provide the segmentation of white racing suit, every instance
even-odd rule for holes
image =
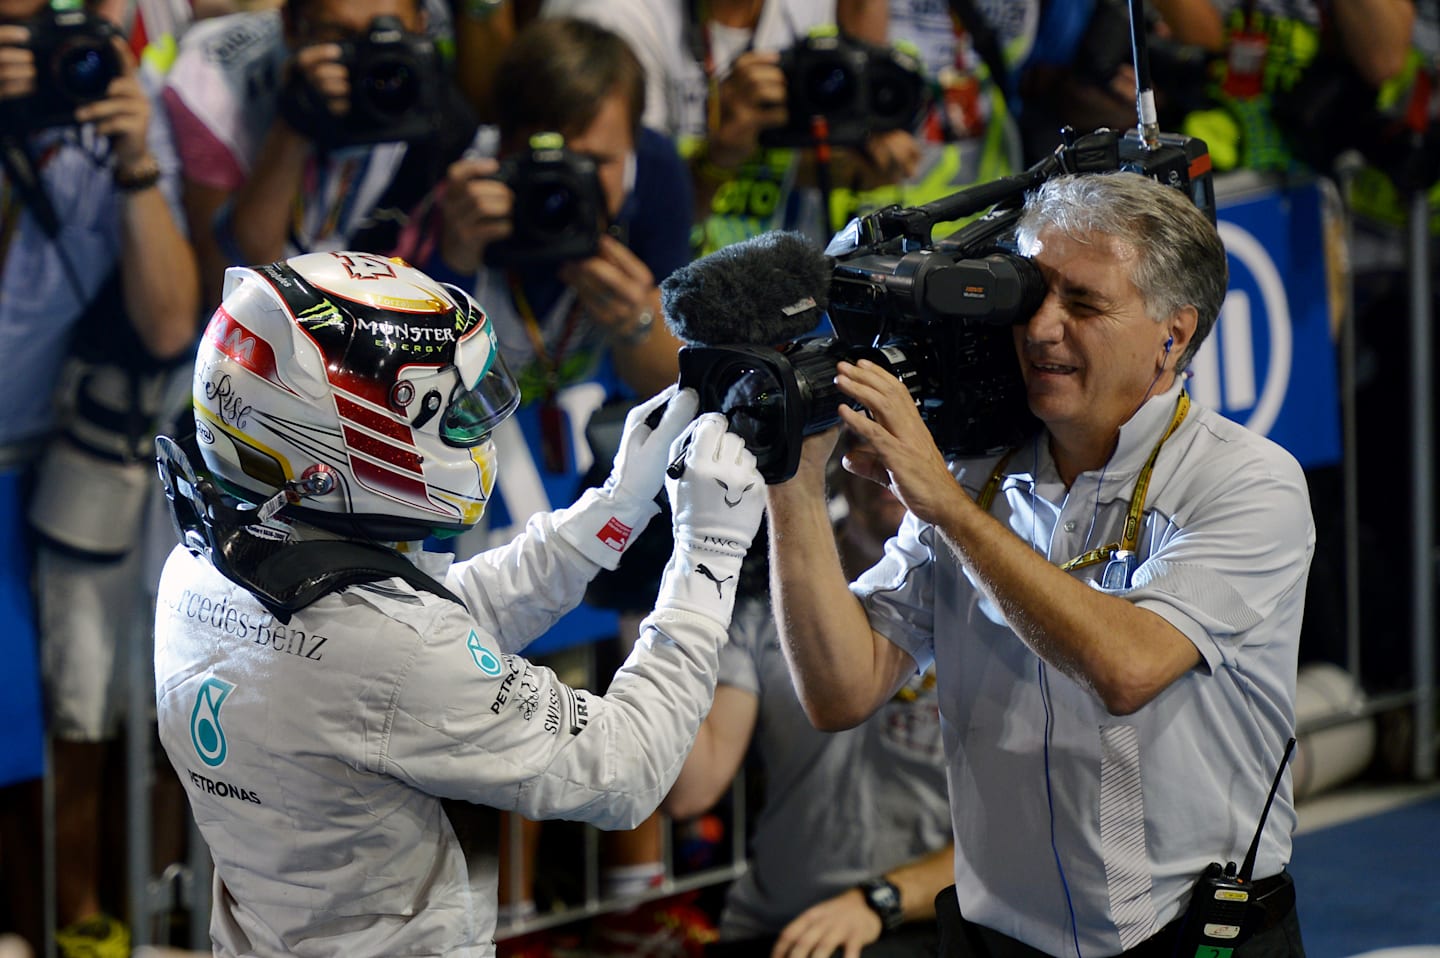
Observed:
[[[493,955],[495,868],[472,883],[465,856],[439,799],[450,798],[518,812],[531,819],[578,819],[611,829],[633,828],[653,811],[674,781],[711,702],[725,624],[695,612],[661,607],[647,619],[637,646],[602,697],[563,685],[552,672],[513,654],[576,603],[600,566],[561,537],[558,527],[596,505],[593,491],[569,510],[537,515],[515,542],[444,570],[427,567],[422,554],[419,564],[465,601],[467,608],[394,578],[329,594],[281,624],[251,594],[181,547],[170,556],[160,584],[155,653],[159,733],[216,863],[211,935],[216,954],[367,956]]]

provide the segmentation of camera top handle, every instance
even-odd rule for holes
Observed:
[[[1062,129],[1062,145],[1023,172],[970,187],[950,195],[915,207],[889,206],[864,216],[843,231],[857,247],[876,247],[900,238],[929,248],[933,241],[932,233],[935,225],[963,218],[989,208],[1017,205],[1026,192],[1039,186],[1052,176],[1063,173],[1107,172],[1120,168],[1120,145],[1122,134],[1105,127],[1076,138],[1071,127]]]

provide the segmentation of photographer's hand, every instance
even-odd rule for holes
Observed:
[[[851,473],[887,485],[908,510],[924,521],[938,524],[943,516],[958,503],[973,503],[958,484],[925,425],[908,390],[895,377],[873,362],[864,359],[855,364],[844,362],[837,363],[836,388],[869,410],[870,416],[842,404],[839,409],[842,421],[873,447],[846,456],[845,466]]]
[[[302,46],[294,54],[289,66],[292,73],[297,73],[325,104],[327,109],[335,116],[342,116],[349,112],[350,104],[350,88],[349,71],[341,61],[342,50],[339,44],[328,42]]]
[[[655,392],[678,377],[678,342],[659,318],[661,314],[660,292],[649,268],[636,254],[612,236],[604,235],[600,239],[599,254],[588,259],[564,263],[559,270],[560,279],[576,291],[578,300],[592,322],[607,332],[614,353],[617,370],[626,384],[641,394]]]
[[[36,74],[34,54],[26,45],[30,40],[29,28],[16,24],[0,24],[0,100],[30,96],[35,92]]]
[[[812,906],[792,920],[781,932],[771,953],[771,958],[829,958],[839,952],[846,958],[858,958],[862,949],[878,940],[884,930],[880,917],[867,905],[860,889],[852,888]]]
[[[869,135],[858,154],[861,175],[860,188],[865,189],[905,182],[918,170],[921,157],[921,147],[915,136],[906,130],[896,129]]]
[[[109,83],[106,98],[80,106],[74,113],[77,123],[94,123],[97,131],[111,140],[116,175],[122,179],[142,177],[158,169],[157,161],[150,155],[147,138],[151,113],[151,104],[139,81],[135,57],[125,42],[117,37],[112,40],[122,65],[122,74]]]
[[[779,53],[772,51],[750,51],[739,56],[719,86],[718,123],[709,131],[707,145],[708,160],[715,166],[728,169],[736,167],[756,151],[760,130],[784,125],[788,118],[785,76],[779,65]]]
[[[482,158],[463,158],[452,163],[448,169],[440,207],[443,223],[440,244],[441,256],[448,267],[467,276],[480,268],[487,245],[508,235],[512,232],[511,216],[514,198],[510,188],[491,176],[499,169],[497,160]]]

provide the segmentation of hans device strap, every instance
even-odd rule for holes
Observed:
[[[326,595],[353,585],[400,578],[414,587],[462,605],[462,600],[393,549],[378,544],[344,540],[282,541],[263,528],[265,510],[246,504],[232,506],[210,478],[196,473],[183,447],[169,436],[156,436],[157,463],[174,526],[181,543],[192,553],[209,561],[222,575],[249,591],[280,621],[288,623],[292,616]]]
[[[281,548],[244,571],[244,579],[238,576],[240,569],[220,569],[226,576],[249,590],[282,622],[329,593],[341,591],[347,586],[400,578],[418,590],[428,591],[463,606],[462,600],[397,552],[382,546],[341,540],[318,540],[285,543]]]

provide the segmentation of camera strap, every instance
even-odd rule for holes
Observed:
[[[978,10],[973,0],[948,0],[952,15],[970,36],[973,48],[987,67],[992,81],[1003,91],[1009,91],[1008,76],[1000,44],[995,31],[989,22]]]
[[[2,135],[0,139],[0,165],[4,171],[11,200],[18,197],[21,204],[30,211],[46,236],[53,241],[59,235],[60,227],[58,216],[41,179],[33,159],[20,138],[12,135]],[[7,229],[12,228],[8,222],[10,215],[6,210]]]
[[[1182,388],[1168,426],[1153,448],[1137,477],[1120,539],[1089,550],[1061,564],[1060,569],[1067,572],[1095,565],[1106,561],[1121,563],[1117,568],[1123,568],[1123,583],[1110,584],[1111,574],[1107,566],[1105,584],[1107,588],[1130,587],[1130,575],[1134,569],[1142,516],[1154,467],[1162,447],[1178,428],[1188,413],[1190,403],[1187,392]],[[1017,449],[1013,448],[1003,455],[993,468],[976,501],[982,510],[989,511],[1005,475],[1005,469]]]

